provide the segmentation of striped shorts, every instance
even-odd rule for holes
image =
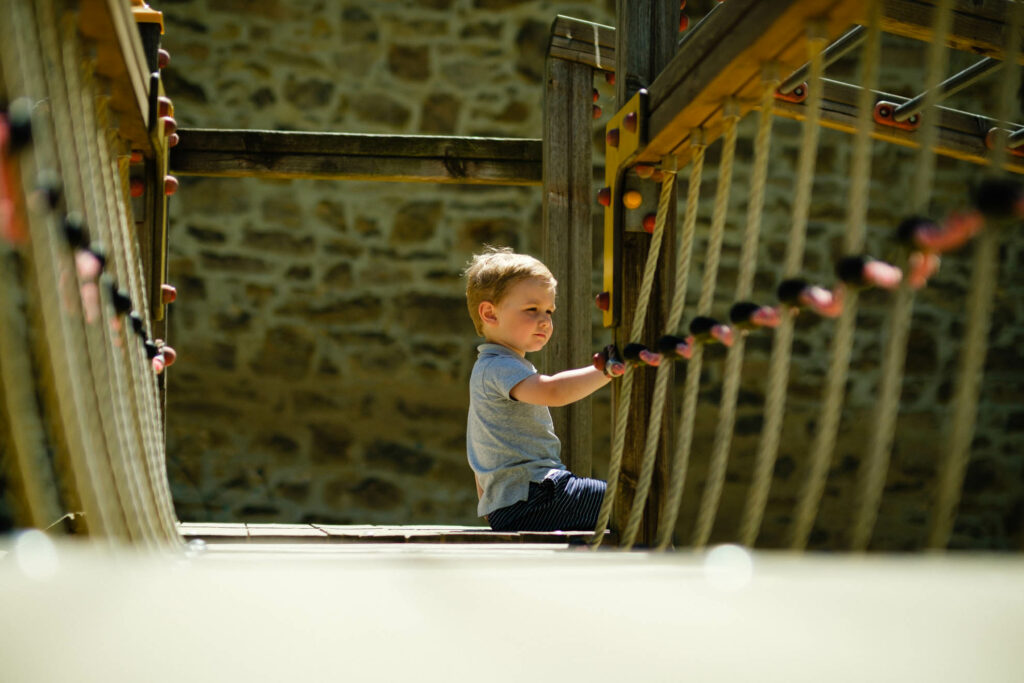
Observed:
[[[565,469],[550,474],[540,483],[530,483],[528,499],[494,511],[488,515],[488,522],[494,531],[518,531],[591,530],[595,527],[606,488],[606,481],[577,477]]]

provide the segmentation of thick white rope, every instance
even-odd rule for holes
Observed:
[[[738,114],[730,113],[725,119],[725,130],[720,170],[716,194],[716,200],[702,286],[701,298],[698,307],[698,315],[709,315],[713,302],[730,195],[737,134]],[[695,547],[699,548],[705,545],[710,535],[724,482],[727,462],[728,448],[713,450],[708,469],[705,486],[691,543]],[[686,370],[700,377],[701,365],[693,366],[692,359]],[[692,448],[692,430],[688,449]],[[696,404],[696,392],[692,400]]]
[[[627,551],[633,546],[639,529],[647,499],[649,495],[661,432],[661,423],[667,392],[667,381],[669,377],[669,363],[661,363],[656,372],[656,378],[645,438],[645,445],[636,489],[627,523],[620,540],[620,546]],[[668,173],[663,181],[656,220],[656,232],[660,224],[662,231],[672,204],[676,198],[676,173]],[[670,313],[668,329],[673,329],[671,312],[676,309],[674,297]],[[679,258],[677,254],[677,289],[679,281]],[[688,240],[692,246],[692,229]],[[688,271],[689,258],[683,270]],[[676,252],[681,254],[682,245]],[[684,235],[683,242],[688,241]],[[678,317],[674,323],[678,325]]]
[[[657,548],[664,550],[671,544],[682,498],[690,455],[700,380],[703,351],[702,345],[697,344],[688,362],[683,403],[674,451],[669,491],[662,513],[656,540]],[[736,144],[738,116],[733,102],[727,102],[723,114],[722,150],[719,165],[714,208],[705,259],[701,293],[698,303],[698,315],[706,315],[710,310],[713,300],[730,194]]]
[[[687,198],[681,237],[676,254],[676,280],[666,328],[672,334],[678,329],[684,308],[695,234],[701,182],[706,149],[702,131],[696,130],[691,133],[693,156],[690,169]],[[664,363],[657,369],[651,414],[648,423],[643,460],[635,497],[623,538],[623,548],[629,548],[634,543],[651,485],[657,448],[661,435],[661,417],[663,413],[670,374],[668,363]]]
[[[855,551],[867,548],[877,515],[888,469],[895,432],[915,292],[905,281],[895,293],[888,319],[888,337],[884,354],[873,427],[859,473],[856,524],[851,533],[851,546]],[[938,133],[936,103],[937,85],[944,77],[948,60],[946,41],[952,22],[952,0],[940,0],[934,14],[933,37],[929,47],[924,88],[925,96],[922,107],[922,124],[918,132],[920,136],[910,208],[913,213],[927,216],[934,174],[935,149]]]
[[[754,473],[741,524],[741,543],[753,545],[759,532],[767,501],[781,434],[789,372],[793,331],[793,316],[787,312],[774,332],[761,441],[755,460]],[[791,226],[784,265],[784,276],[788,278],[798,274],[802,266],[807,223],[818,148],[820,113],[823,92],[822,75],[824,68],[823,52],[825,41],[813,33],[808,40],[809,64],[806,110],[791,217]]]
[[[829,367],[823,395],[821,411],[810,453],[808,472],[799,493],[790,545],[800,550],[805,547],[817,515],[835,448],[841,418],[857,314],[858,291],[848,288],[842,312],[837,322],[833,336]],[[858,106],[857,128],[853,143],[844,249],[846,254],[859,254],[864,247],[869,199],[869,184],[871,173],[871,134],[873,127],[874,90],[877,84],[880,58],[880,1],[872,0],[867,9],[867,29],[862,48],[862,70]]]
[[[941,549],[948,545],[959,503],[974,433],[978,399],[987,347],[994,293],[997,280],[999,239],[1002,226],[989,224],[978,237],[972,267],[972,281],[967,302],[968,319],[953,398],[954,412],[947,452],[939,468],[935,503],[927,539],[927,547]],[[1007,156],[1005,132],[1006,122],[1010,120],[1019,73],[1020,44],[1018,38],[1024,15],[1019,1],[1009,5],[1010,20],[1004,52],[998,118],[999,133],[996,138],[991,164],[992,174],[1001,174]]]
[[[742,244],[739,270],[734,300],[742,301],[750,296],[756,271],[758,247],[762,218],[769,157],[775,93],[779,85],[777,74],[773,74],[764,81],[754,151],[754,155],[746,225]],[[702,535],[694,539],[694,546],[703,546],[707,541],[714,521],[713,517],[720,501],[722,486],[735,423],[736,408],[745,348],[745,335],[739,334],[727,352],[718,419],[705,492],[697,528],[704,530]],[[773,64],[772,71],[778,71]]]
[[[599,513],[594,535],[587,542],[593,547],[597,547],[601,544],[610,516],[616,494],[622,459],[633,384],[633,368],[627,364],[625,373],[620,381],[615,418],[615,424],[606,491]],[[661,248],[665,225],[663,220],[657,221],[649,247],[629,337],[629,343],[638,343],[642,335]]]

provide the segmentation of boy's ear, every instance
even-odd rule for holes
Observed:
[[[497,322],[495,305],[490,301],[480,301],[478,308],[478,313],[480,318],[483,323],[488,324],[488,323],[493,324]]]

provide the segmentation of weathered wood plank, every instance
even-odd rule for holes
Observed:
[[[184,129],[179,131],[181,141],[171,152],[171,172],[180,175],[236,177],[302,178],[510,185],[540,185],[542,177],[541,140],[429,136],[401,136],[232,130]]]
[[[560,15],[553,22],[548,51],[548,56],[589,66],[604,71],[615,71],[615,28]]]
[[[520,545],[525,544],[580,545],[591,535],[591,531],[545,532],[496,532],[487,527],[436,525],[391,526],[373,525],[273,524],[218,523],[178,523],[178,529],[184,541],[197,540],[219,543],[290,543],[403,544],[505,544]],[[609,531],[605,536],[610,545],[616,542],[616,536]]]
[[[131,11],[130,3],[113,0],[81,0],[78,13],[80,30],[83,35],[96,43],[97,74],[107,79],[111,89],[111,108],[120,113],[120,129],[123,136],[131,140],[133,147],[149,153],[151,149],[150,135],[149,86],[150,74],[143,50],[141,38]]]
[[[939,118],[939,128],[936,153],[980,164],[989,164],[990,153],[985,144],[985,137],[988,130],[996,125],[996,120],[987,117],[938,106]],[[856,100],[859,87],[825,78],[824,99],[822,104],[821,125],[852,134],[856,128],[857,109]],[[918,133],[876,124],[872,132],[874,139],[910,147],[918,147]],[[802,121],[806,117],[804,104],[777,101],[772,109],[778,114]],[[1007,160],[1005,169],[1024,174],[1024,158],[1011,155]],[[905,102],[908,98],[876,91],[876,100],[885,100],[899,104]],[[1014,124],[1014,130],[1023,129],[1019,124]]]
[[[616,32],[616,96],[620,105],[628,101],[640,88],[648,85],[672,60],[678,39],[679,3],[660,0],[644,0],[640,2],[619,1],[617,22],[620,30]],[[654,387],[654,373],[640,368],[634,378],[618,492],[612,514],[614,529],[624,528],[632,506],[645,447],[646,423]],[[615,333],[615,341],[622,349],[628,342],[633,323],[633,309],[639,292],[651,237],[645,233],[625,232],[621,237],[622,264],[620,324]],[[675,243],[673,230],[665,230],[658,266],[658,273],[646,319],[644,339],[652,339],[664,333],[668,309],[668,293],[674,281]],[[646,546],[654,541],[670,456],[667,440],[663,439],[658,450],[653,484],[647,503],[637,543]],[[673,408],[669,399],[664,412],[662,434],[672,434]],[[675,202],[671,205],[667,225],[675,225]],[[614,383],[613,405],[620,401],[618,383]],[[616,230],[625,230],[620,224]]]
[[[834,40],[860,18],[861,3],[850,0],[782,0],[766,3],[755,0],[736,0],[719,6],[691,34],[672,61],[650,86],[650,142],[637,160],[652,162],[667,154],[676,154],[684,164],[688,159],[687,149],[690,130],[703,126],[710,142],[720,133],[722,105],[727,98],[738,98],[742,114],[748,111],[758,99],[760,74],[765,63],[776,62],[784,69],[795,70],[806,61],[807,28],[812,21],[818,22],[820,32],[827,40]]]
[[[587,65],[549,57],[546,62],[543,156],[543,213],[542,236],[545,262],[559,281],[559,313],[552,338],[545,348],[541,371],[555,372],[588,364],[590,360],[592,252],[593,229],[591,219],[593,166],[591,137],[580,132],[589,132],[592,125],[591,100],[593,69]],[[579,476],[590,476],[592,469],[592,398],[588,398],[551,410],[556,432],[562,440],[562,458],[569,469]]]
[[[946,44],[952,48],[1001,59],[1006,41],[1010,3],[1005,0],[958,0],[954,5],[952,27]],[[882,14],[882,29],[889,33],[927,42],[932,42],[932,19],[935,3],[921,0],[884,0]],[[1024,54],[1019,61],[1024,65]]]

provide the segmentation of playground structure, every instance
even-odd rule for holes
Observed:
[[[740,115],[759,116],[742,249],[750,257],[759,226],[756,169],[766,169],[773,113],[806,121],[790,224],[805,228],[819,124],[851,132],[850,196],[867,191],[868,138],[916,146],[914,212],[925,213],[933,151],[1017,173],[1016,131],[1006,110],[987,117],[936,108],[940,69],[927,69],[919,129],[909,130],[874,120],[875,98],[890,102],[885,120],[907,99],[873,93],[869,67],[859,87],[821,79],[823,67],[840,47],[861,41],[868,66],[882,29],[932,41],[938,60],[946,45],[1016,65],[1021,14],[1018,3],[809,0],[727,0],[678,40],[679,2],[620,2],[616,29],[561,17],[554,22],[547,66],[544,138],[518,141],[181,130],[176,148],[172,106],[160,88],[153,14],[114,0],[10,0],[0,27],[0,479],[16,527],[37,529],[0,544],[0,618],[5,635],[0,678],[15,680],[333,679],[348,674],[364,680],[493,678],[506,681],[543,673],[596,679],[863,680],[1015,680],[1020,675],[1021,569],[1018,557],[894,557],[752,552],[731,545],[703,552],[720,503],[716,478],[729,454],[730,374],[722,373],[715,441],[692,532],[673,539],[684,552],[586,552],[590,532],[571,537],[548,534],[493,534],[483,529],[177,524],[167,484],[163,436],[165,337],[166,200],[171,174],[255,175],[435,182],[519,183],[543,186],[546,259],[561,282],[563,322],[547,353],[551,367],[586,363],[591,349],[592,90],[595,74],[615,73],[619,110],[608,125],[606,245],[608,315],[620,347],[639,342],[665,357],[684,344],[689,358],[646,368],[637,349],[616,402],[618,493],[607,513],[622,547],[665,545],[673,487],[686,485],[683,464],[702,375],[697,366],[742,366],[744,341],[769,338],[781,368],[793,328],[789,302],[837,327],[822,395],[815,453],[789,547],[803,549],[839,418],[847,363],[844,336],[856,320],[858,291],[849,288],[840,308],[804,283],[777,313],[778,327],[735,331],[722,364],[723,329],[691,327],[695,316],[726,322],[732,297],[712,296],[715,238],[692,270],[702,269],[700,301],[680,315],[679,271],[691,268],[687,245],[699,225],[710,235],[741,229],[725,224],[729,170]],[[956,385],[952,436],[943,439],[941,485],[926,546],[944,548],[970,446],[997,247],[1019,223],[1020,214],[973,235],[975,285],[965,309],[963,364]],[[892,425],[880,424],[843,548],[869,548]],[[574,470],[590,472],[592,418],[582,405],[563,415],[558,427]],[[879,419],[896,416],[905,339],[890,326],[879,406]],[[910,323],[909,253],[930,253],[918,243],[903,252],[904,283],[890,292],[892,321]],[[777,291],[756,289],[748,257],[735,283],[735,299],[774,309]],[[719,161],[712,220],[702,222],[698,210],[703,155]],[[842,255],[861,254],[866,201],[853,199]],[[769,479],[754,477],[761,491],[745,499],[750,521],[734,540],[756,548],[757,518]],[[671,398],[671,369],[688,366],[678,411],[669,399],[653,418],[658,388]],[[785,372],[767,377],[766,414],[784,407]],[[670,197],[683,177],[689,179],[681,226]],[[532,633],[539,619],[558,644],[542,648]],[[613,643],[625,656],[593,657],[595,642]],[[796,263],[803,252],[798,232],[785,259]],[[490,630],[479,627],[484,614],[502,614]],[[48,540],[64,534],[88,538],[83,544]],[[635,209],[620,203],[630,190],[641,196]],[[757,467],[771,474],[771,443]],[[671,346],[657,343],[666,331],[681,338]],[[857,261],[852,280],[869,272]]]
[[[660,166],[665,193],[702,151],[730,132],[741,115],[766,107],[762,74],[781,81],[809,61],[803,97],[771,98],[772,111],[806,121],[810,136],[820,123],[849,131],[862,130],[864,93],[872,89],[820,80],[825,59],[864,35],[848,37],[854,23],[1006,59],[1015,3],[956,9],[946,30],[937,28],[930,4],[880,2],[878,21],[868,22],[859,3],[828,2],[735,3],[724,3],[687,32],[677,50],[679,10],[670,3],[640,3],[622,10],[617,30],[564,17],[554,21],[548,63],[543,140],[490,140],[225,131],[180,131],[181,143],[171,151],[172,108],[152,75],[155,47],[127,29],[134,19],[121,2],[83,3],[75,13],[61,2],[17,2],[7,27],[4,84],[11,126],[8,164],[14,209],[5,232],[8,263],[31,263],[5,269],[8,358],[33,358],[31,367],[4,361],[8,449],[19,526],[62,527],[73,532],[154,545],[178,543],[162,463],[161,412],[162,375],[151,374],[151,360],[160,360],[166,244],[166,191],[174,189],[167,172],[202,175],[378,179],[387,181],[542,184],[547,261],[559,277],[566,314],[547,355],[549,367],[578,365],[590,355],[591,246],[592,166],[589,137],[575,134],[591,126],[590,100],[595,73],[616,73],[620,111],[612,118],[606,162],[609,208],[605,211],[607,323],[616,327],[619,344],[653,339],[680,322],[652,306],[643,329],[632,322],[647,301],[638,295],[654,238],[627,222],[619,200],[631,190],[641,193],[640,213],[654,213],[654,185],[637,175],[637,166]],[[631,390],[618,395],[616,426],[651,425],[618,435],[622,489],[605,515],[618,530],[632,526],[625,543],[668,545],[672,531],[656,532],[671,472],[685,467],[668,464],[675,419],[669,405],[658,420],[648,419],[656,384],[671,385],[669,364],[662,371],[630,371]],[[986,135],[1008,116],[985,117],[938,109],[941,125],[914,130],[871,120],[868,131],[874,138],[913,146],[928,133],[936,141],[922,148],[1018,171],[1017,157]],[[839,347],[827,390],[832,411],[820,430],[816,470],[794,546],[805,542],[840,413],[844,351]],[[948,490],[956,492],[963,470],[980,349],[974,347],[962,375],[956,452],[948,455]],[[587,405],[568,410],[557,426],[575,471],[589,472],[591,426]],[[706,543],[728,448],[728,392],[723,392],[723,414],[715,447],[719,484],[710,486],[695,547]],[[666,309],[673,275],[674,209],[668,201],[659,218],[663,234],[658,271]],[[892,422],[880,428],[868,501],[878,497]],[[688,373],[680,428],[691,429],[700,370]],[[866,503],[854,547],[866,548],[874,507]],[[897,411],[899,382],[895,373],[883,393],[890,419]],[[984,306],[972,306],[971,339],[984,339]],[[95,74],[113,85],[105,96],[86,60],[87,44],[96,44]],[[37,179],[55,176],[48,206],[37,202]],[[656,470],[661,481],[646,501],[633,491]],[[769,443],[759,465],[761,498],[773,461]],[[776,378],[770,410],[779,410],[786,382]],[[853,325],[856,307],[849,299],[838,325]],[[947,492],[941,515],[948,524],[957,496]],[[893,336],[890,366],[900,366],[899,335]],[[704,286],[697,313],[710,314],[711,298]],[[988,230],[981,243],[993,250],[999,230]],[[729,201],[728,185],[720,183],[716,204]],[[21,110],[25,103],[45,100],[51,108]],[[63,291],[77,276],[80,296]],[[732,365],[742,364],[742,351],[729,350]],[[748,529],[740,540],[752,546],[757,533]],[[774,332],[784,349],[786,324]],[[687,363],[699,369],[699,350]],[[807,188],[797,204],[813,201]],[[943,546],[941,527],[931,544]],[[117,132],[106,123],[117,112]],[[715,280],[709,255],[706,279]],[[68,272],[68,254],[80,265]],[[884,97],[898,107],[906,98]],[[88,322],[97,312],[106,324]],[[798,239],[790,259],[799,260]],[[903,287],[903,310],[911,303]]]

